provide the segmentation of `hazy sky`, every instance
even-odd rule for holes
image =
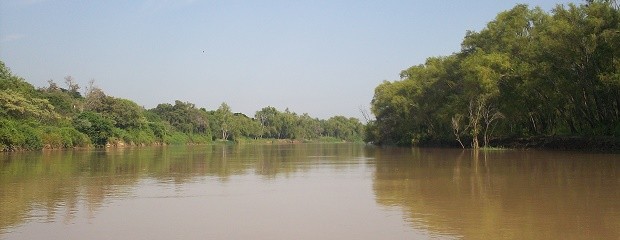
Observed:
[[[159,103],[173,103],[176,99],[194,103],[209,110],[215,109],[224,101],[235,111],[251,116],[263,107],[270,106],[322,118],[338,115],[361,118],[359,107],[369,108],[375,87],[384,80],[397,80],[401,70],[424,62],[427,57],[447,55],[460,50],[460,44],[467,30],[480,30],[500,12],[511,8],[518,3],[539,6],[548,12],[557,4],[575,1],[449,0],[369,1],[310,0],[306,1],[203,1],[197,0],[85,1],[1,0],[0,5],[0,58],[12,71],[37,87],[47,86],[46,80],[52,79],[61,85],[65,76],[72,75],[82,87],[92,80],[109,95],[130,99],[147,108],[155,107]]]

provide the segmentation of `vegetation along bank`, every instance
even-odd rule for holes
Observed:
[[[616,1],[587,1],[582,4],[557,5],[549,14],[538,8],[520,5],[499,14],[479,32],[467,32],[460,51],[448,56],[428,58],[424,64],[413,66],[401,72],[401,79],[396,81],[386,81],[376,87],[371,106],[376,119],[367,125],[366,140],[379,144],[420,145],[439,143],[462,147],[476,148],[497,145],[550,147],[543,142],[565,143],[569,149],[571,145],[582,146],[617,146],[620,135],[620,12]],[[604,142],[616,142],[611,145]]]
[[[334,141],[364,141],[376,144],[403,145],[442,145],[458,147],[547,147],[564,149],[579,148],[620,149],[620,13],[617,2],[612,0],[592,0],[578,4],[558,5],[550,12],[520,4],[500,14],[479,32],[468,31],[462,42],[460,51],[448,56],[431,57],[423,64],[413,66],[401,72],[399,81],[385,81],[375,88],[371,109],[374,119],[369,118],[366,127],[358,119],[337,116],[324,120],[272,107],[263,108],[250,117],[240,113],[234,113],[225,102],[216,110],[200,108],[189,102],[162,103],[151,109],[145,109],[131,100],[109,96],[92,83],[82,91],[73,78],[67,76],[62,87],[50,79],[48,87],[36,88],[13,73],[0,61],[0,151],[29,150],[45,148],[65,148],[95,146],[205,143],[218,140],[239,142],[254,139],[269,139],[273,142]]]
[[[2,61],[0,63],[0,151],[32,150],[48,148],[96,147],[130,145],[189,144],[208,143],[214,141],[253,141],[257,139],[269,139],[269,142],[290,142],[313,141],[362,141],[363,125],[358,119],[336,116],[323,120],[304,114],[299,115],[288,110],[281,111],[273,107],[265,107],[258,111],[252,118],[240,113],[234,113],[225,102],[217,110],[208,110],[196,107],[195,104],[176,100],[174,104],[162,103],[151,109],[146,109],[130,100],[109,96],[91,82],[82,95],[79,86],[72,77],[67,76],[62,87],[50,79],[48,87],[36,88],[21,78],[12,74]]]

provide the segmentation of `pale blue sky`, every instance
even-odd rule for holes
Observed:
[[[313,117],[326,118],[336,115],[361,118],[358,107],[369,107],[375,87],[384,80],[397,80],[401,70],[424,62],[427,57],[448,55],[459,50],[466,30],[480,30],[500,12],[511,8],[518,3],[539,6],[548,11],[556,5],[580,1],[501,1],[493,0],[459,1],[454,0],[388,1],[204,1],[196,0],[86,1],[1,0],[0,5],[0,58],[13,72],[38,87],[46,86],[50,78],[61,84],[65,76],[72,75],[82,87],[91,79],[109,95],[130,99],[147,108],[155,107],[159,103],[173,103],[175,99],[191,102],[211,110],[226,102],[236,111],[252,116],[262,107],[273,106],[281,110],[287,108],[299,114],[308,113]]]

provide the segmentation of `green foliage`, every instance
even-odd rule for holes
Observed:
[[[86,98],[86,106],[85,110],[99,113],[103,116],[113,121],[115,127],[123,129],[138,128],[146,124],[146,119],[143,114],[145,110],[131,100],[124,99],[107,96],[100,90],[95,89],[89,93]]]
[[[259,123],[243,114],[239,113],[235,113],[232,117],[231,124],[231,129],[230,131],[232,140],[238,143],[241,138],[258,138],[261,133],[261,127]]]
[[[327,137],[332,137],[352,142],[361,141],[363,138],[362,134],[364,127],[362,123],[358,119],[352,118],[348,118],[341,116],[332,117],[325,122],[325,132]]]
[[[54,106],[54,110],[62,116],[66,116],[71,118],[78,114],[82,110],[83,106],[83,98],[78,91],[79,87],[76,83],[73,83],[73,78],[67,76],[66,78],[69,89],[59,88],[53,80],[48,81],[49,85],[47,88],[43,88],[39,89],[37,94],[41,97],[48,100],[51,105]]]
[[[155,138],[160,140],[164,139],[165,136],[169,135],[171,130],[170,129],[169,125],[168,125],[164,122],[160,122],[162,121],[158,122],[148,122],[148,127],[155,137]]]
[[[238,142],[262,138],[307,140],[323,138],[353,141],[360,141],[362,132],[362,126],[357,119],[338,117],[326,121],[311,117],[307,114],[299,115],[287,109],[283,112],[271,107],[266,107],[256,113],[257,118],[251,118],[241,113],[236,113],[224,102],[216,111],[208,111],[189,102],[175,101],[174,105],[165,103],[147,111],[131,100],[108,96],[91,81],[84,98],[79,92],[79,87],[71,76],[65,77],[66,89],[60,87],[52,80],[48,81],[49,87],[36,89],[21,78],[14,76],[0,60],[0,118],[0,151],[28,150],[46,148],[68,148],[92,145],[100,147],[110,144],[116,146],[126,145],[179,144],[196,144],[212,142],[216,138],[221,140]]]
[[[188,141],[185,143],[202,144],[213,142],[210,135],[196,134],[190,134],[187,136]]]
[[[63,148],[84,147],[88,146],[90,143],[88,136],[72,127],[59,127],[49,126],[44,128],[41,136],[42,142],[45,147],[50,148]]]
[[[296,139],[300,139],[304,140],[315,139],[320,138],[324,131],[324,127],[322,123],[319,119],[310,117],[306,112],[297,118],[297,127],[294,133]]]
[[[210,135],[211,131],[209,127],[209,117],[207,112],[203,109],[197,109],[194,104],[187,102],[182,102],[177,100],[174,105],[168,104],[166,103],[157,105],[156,108],[149,110],[149,117],[153,120],[163,120],[167,122],[177,130],[184,133],[193,134],[193,133]]]
[[[35,87],[28,83],[23,79],[12,74],[9,68],[5,66],[4,62],[0,61],[0,91],[11,90],[20,93],[27,96],[30,96],[35,93]]]
[[[7,119],[0,119],[0,151],[26,150],[30,150],[41,149],[43,145],[40,135],[37,131],[35,127],[31,126],[32,123],[24,122],[20,122],[14,121]]]
[[[69,116],[73,117],[75,115],[79,112],[79,100],[75,99],[69,94],[65,92],[59,90],[55,91],[45,91],[40,94],[53,106],[55,111],[61,115],[65,116]]]
[[[22,118],[38,118],[51,119],[58,118],[58,115],[54,112],[54,108],[49,104],[47,100],[25,96],[21,93],[10,89],[8,90],[4,90],[0,92],[0,115],[7,117]]]
[[[190,142],[190,141],[189,137],[185,134],[180,132],[174,132],[169,135],[167,135],[163,138],[163,142],[166,144],[185,144]]]
[[[103,111],[104,114],[108,114],[113,121],[115,122],[115,126],[123,129],[138,128],[146,124],[146,121],[142,113],[145,110],[132,101],[126,99],[107,97],[105,102],[108,108]]]
[[[326,136],[322,137],[320,137],[316,140],[319,142],[324,143],[334,143],[343,142],[343,139],[337,138],[335,137]]]
[[[358,141],[362,140],[363,126],[358,119],[351,118],[347,118],[340,116],[333,117],[328,120],[321,120],[311,117],[306,113],[299,115],[286,109],[283,113],[272,107],[266,107],[255,113],[255,118],[258,123],[262,133],[262,137],[280,139],[294,139],[305,140],[316,139],[327,136],[349,141]]]
[[[281,113],[275,108],[270,106],[269,107],[265,107],[255,113],[255,119],[260,123],[261,127],[261,137],[272,138],[281,138],[280,129],[281,129],[280,125],[281,125],[280,117]]]
[[[379,139],[380,139],[381,134],[378,129],[376,121],[369,121],[364,127],[363,137],[363,141],[367,143],[374,143]]]
[[[104,117],[100,114],[95,112],[85,111],[79,115],[73,120],[73,124],[76,129],[84,134],[88,135],[93,144],[97,146],[104,146],[108,142],[108,138],[113,137],[114,125],[112,121]]]
[[[138,129],[135,128],[126,130],[119,128],[112,128],[112,137],[107,140],[113,144],[118,144],[122,142],[123,144],[136,145],[150,145],[161,141],[158,139],[150,128]]]
[[[461,52],[445,57],[428,59],[425,64],[412,67],[402,72],[400,81],[386,82],[376,87],[371,109],[377,120],[369,123],[366,129],[366,140],[381,144],[401,144],[406,145],[434,141],[459,141],[463,137],[471,140],[471,146],[477,148],[481,139],[485,146],[494,138],[501,137],[565,134],[572,135],[606,136],[617,135],[617,127],[620,123],[620,77],[620,57],[620,12],[607,1],[592,1],[583,5],[558,5],[549,15],[538,8],[530,9],[525,5],[517,5],[513,9],[501,13],[480,32],[468,32],[463,41]]]
[[[215,111],[213,121],[216,127],[216,132],[221,134],[221,140],[228,140],[232,132],[240,132],[237,127],[233,118],[233,114],[230,108],[226,103],[222,103],[219,108]]]

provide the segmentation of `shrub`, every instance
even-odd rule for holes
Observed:
[[[16,126],[16,123],[7,119],[0,119],[0,150],[5,151],[15,150],[17,147],[22,145],[25,141],[24,137],[19,131]]]
[[[153,132],[150,128],[145,128],[147,129],[132,129],[128,131],[128,132],[131,137],[133,143],[136,144],[151,144],[155,142],[156,138],[154,133]]]
[[[176,132],[176,131],[172,133],[167,135],[163,138],[164,143],[167,144],[184,144],[189,142],[189,140],[188,136],[180,132]]]
[[[64,147],[84,147],[89,145],[90,144],[90,140],[87,135],[84,134],[80,132],[76,129],[72,127],[63,127],[59,129],[63,138],[63,143]]]
[[[0,122],[0,151],[10,151],[24,149],[28,150],[32,150],[41,149],[43,145],[40,135],[33,126],[30,126],[30,123],[18,123],[14,121],[7,119],[2,119]]]
[[[60,148],[64,147],[65,143],[65,142],[62,135],[57,127],[46,127],[41,135],[41,137],[43,144],[52,148]]]
[[[189,136],[188,134],[189,142],[197,144],[207,143],[211,142],[211,135],[191,134]]]
[[[108,142],[108,138],[113,136],[114,125],[112,121],[104,117],[100,114],[93,112],[86,111],[82,113],[75,118],[73,122],[73,126],[79,131],[85,134],[90,138],[91,142],[97,146],[104,146]]]

